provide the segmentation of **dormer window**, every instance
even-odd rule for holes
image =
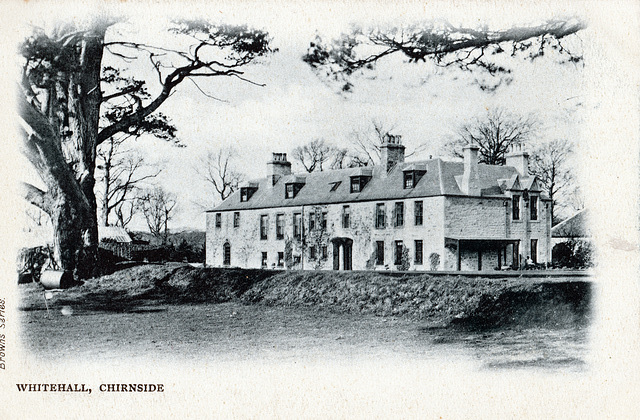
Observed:
[[[290,199],[295,198],[298,193],[302,188],[306,182],[306,178],[297,176],[292,180],[291,180],[285,184],[285,198]]]
[[[362,191],[361,190],[361,181],[360,177],[352,177],[351,180],[351,193],[358,192]]]
[[[285,198],[287,199],[291,199],[295,198],[299,191],[301,190],[304,185],[303,183],[287,183],[285,187]]]
[[[405,172],[404,173],[404,189],[414,188],[414,172],[412,171],[407,171]]]
[[[369,168],[360,168],[355,174],[350,177],[350,193],[358,193],[362,191],[372,176],[372,170]]]
[[[249,201],[253,194],[256,192],[258,188],[258,184],[256,183],[249,182],[240,188],[240,200],[241,202],[245,202]]]
[[[362,191],[369,180],[371,178],[367,176],[352,176],[350,185],[351,187],[350,189],[351,193],[357,193]]]
[[[413,164],[408,167],[404,169],[403,174],[404,174],[403,181],[403,189],[409,189],[414,188],[418,183],[421,178],[426,172],[426,167],[423,165]]]

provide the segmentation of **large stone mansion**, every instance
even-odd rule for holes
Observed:
[[[299,174],[293,174],[285,153],[275,153],[268,164],[267,177],[247,182],[218,206],[207,212],[206,263],[211,266],[231,266],[247,268],[317,269],[332,270],[494,270],[509,267],[518,268],[529,257],[537,263],[551,262],[550,200],[542,194],[538,181],[528,173],[528,154],[522,150],[513,150],[507,157],[505,166],[478,164],[478,147],[464,147],[464,162],[443,161],[439,158],[413,162],[404,162],[404,149],[399,136],[388,136],[381,149],[382,165]]]

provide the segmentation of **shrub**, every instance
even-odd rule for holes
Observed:
[[[552,250],[552,261],[555,266],[571,268],[587,268],[593,266],[593,248],[590,242],[576,239],[570,239],[570,240],[556,244]]]
[[[401,260],[399,265],[396,265],[397,269],[401,271],[405,271],[409,270],[410,266],[410,260],[409,249],[405,246],[403,245],[402,251]]]
[[[440,263],[440,255],[437,253],[432,253],[429,258],[430,264],[430,269],[433,271],[438,270]]]

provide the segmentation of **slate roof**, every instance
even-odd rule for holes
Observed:
[[[586,208],[575,214],[575,215],[553,227],[551,231],[553,238],[585,238],[591,236],[586,224],[587,218]]]
[[[249,181],[258,184],[258,188],[248,201],[241,203],[239,190],[235,192],[219,205],[210,211],[220,211],[340,203],[386,200],[395,200],[446,195],[465,195],[460,189],[457,179],[464,172],[464,163],[445,161],[438,158],[424,161],[403,162],[394,166],[388,174],[384,175],[382,166],[372,167],[372,177],[360,193],[350,193],[350,177],[361,174],[363,168],[351,168],[303,174],[307,181],[294,198],[285,199],[285,184],[292,182],[301,174],[294,174],[281,177],[273,187],[270,179],[265,178]],[[514,178],[518,173],[514,167],[478,164],[478,186],[483,196],[502,196],[499,180]],[[417,168],[427,170],[413,189],[403,189],[403,171]],[[331,191],[333,183],[341,182],[335,191]]]

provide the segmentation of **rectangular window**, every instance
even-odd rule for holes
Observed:
[[[395,247],[394,264],[397,265],[401,265],[402,263],[403,243],[402,241],[395,241]]]
[[[423,225],[423,202],[421,201],[417,201],[414,203],[414,207],[415,225],[418,226]]]
[[[343,228],[350,228],[350,206],[346,205],[344,206],[343,207],[342,220],[342,224]]]
[[[413,188],[414,184],[414,172],[412,171],[408,171],[404,172],[404,189],[408,189]]]
[[[260,240],[264,240],[268,239],[268,215],[261,215],[260,218]]]
[[[284,252],[278,252],[278,259],[277,266],[280,267],[284,267]]]
[[[233,222],[234,228],[238,228],[240,224],[240,213],[238,212],[234,212]]]
[[[515,220],[520,220],[520,195],[513,195],[512,200],[512,219]]]
[[[415,251],[414,262],[417,266],[423,264],[423,241],[421,240],[415,240]]]
[[[397,202],[396,204],[395,202],[394,215],[394,226],[397,227],[402,227],[404,224],[404,203],[402,202]]]
[[[315,246],[311,246],[309,249],[310,259],[315,260],[316,258],[316,250]]]
[[[215,218],[215,226],[216,228],[220,228],[222,223],[221,213],[216,213]]]
[[[384,265],[384,241],[376,241],[376,265]]]
[[[538,262],[538,257],[537,259],[538,251],[538,239],[531,239],[531,258],[534,264],[537,264]]]
[[[538,197],[536,196],[531,196],[530,199],[530,220],[538,220]]]
[[[294,185],[292,184],[286,184],[286,192],[285,197],[288,199],[294,198]]]
[[[277,214],[276,219],[276,239],[281,240],[279,239],[284,239],[284,214]]]
[[[310,212],[309,215],[309,231],[310,231],[314,230],[315,226],[315,214],[314,212]]]
[[[376,203],[375,223],[375,227],[378,228],[385,228],[385,217],[386,213],[385,208],[385,204],[383,203],[378,203],[377,205]]]
[[[327,226],[327,213],[326,211],[321,213],[321,218],[320,225],[322,229],[326,230]]]
[[[300,238],[301,236],[301,213],[294,213],[293,218],[293,234],[295,238]]]
[[[360,178],[358,177],[351,177],[351,186],[350,190],[352,194],[353,193],[360,192],[361,188]]]
[[[261,267],[263,268],[267,268],[268,265],[268,261],[267,256],[268,256],[267,252],[262,252],[261,261]]]
[[[322,259],[327,259],[328,255],[328,250],[326,245],[324,246],[322,246]]]

